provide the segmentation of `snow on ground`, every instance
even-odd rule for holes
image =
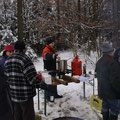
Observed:
[[[55,99],[55,103],[47,102],[47,114],[45,117],[44,112],[44,92],[42,91],[40,91],[40,110],[38,110],[38,101],[37,94],[34,99],[35,108],[35,112],[41,116],[42,116],[43,120],[52,120],[56,118],[68,116],[66,117],[76,117],[81,118],[85,120],[97,120],[97,117],[95,113],[92,109],[90,105],[90,98],[93,93],[93,87],[88,83],[86,83],[86,99],[83,98],[83,82],[79,83],[69,83],[68,86],[62,85],[58,85],[58,93],[61,95],[63,95],[63,98],[59,99]],[[67,59],[68,61],[68,65],[70,65],[70,64],[73,59],[73,53],[70,51],[62,51],[64,52],[60,52],[59,55],[61,58],[62,59]],[[40,57],[37,62],[34,63],[37,70],[37,71],[39,70],[43,71],[43,61],[42,57]],[[89,70],[93,72],[94,70],[94,62],[90,60],[87,63],[87,73]],[[90,58],[86,58],[84,55],[80,54],[79,57],[82,62],[85,63],[85,59],[89,59]],[[96,59],[93,53],[92,60],[96,61],[94,60]],[[96,93],[97,93],[96,86],[95,88]],[[96,81],[95,82],[96,84]]]

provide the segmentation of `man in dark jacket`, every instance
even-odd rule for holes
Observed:
[[[5,63],[5,71],[8,78],[8,83],[10,88],[10,92],[11,98],[14,104],[14,119],[17,120],[35,120],[34,106],[33,102],[33,98],[36,94],[36,88],[35,90],[36,85],[41,88],[47,90],[51,90],[52,93],[54,90],[54,88],[52,88],[44,83],[44,81],[38,78],[36,70],[31,60],[25,53],[25,43],[22,41],[17,41],[15,44],[14,49],[15,47],[15,53],[8,58]]]
[[[101,47],[102,53],[103,51],[103,56],[99,59],[96,65],[96,73],[98,81],[98,93],[99,97],[103,100],[102,106],[102,110],[103,120],[117,120],[118,118],[119,111],[120,109],[120,104],[119,106],[120,100],[119,102],[120,96],[120,75],[119,77],[120,71],[120,67],[119,67],[117,62],[115,61],[113,55],[114,57],[114,50],[111,45],[110,45],[106,43]]]
[[[44,69],[50,71],[56,70],[56,59],[60,60],[60,58],[55,52],[55,50],[54,45],[55,47],[54,39],[55,38],[51,37],[47,39],[46,40],[46,47],[44,49],[42,54],[43,56],[44,65]],[[62,98],[62,96],[58,95],[57,91],[57,87],[56,85],[56,89],[54,97],[57,98]],[[47,92],[47,100],[50,101],[50,94],[51,93]],[[55,76],[54,74],[53,76]]]

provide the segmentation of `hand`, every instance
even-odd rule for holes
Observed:
[[[60,60],[60,56],[57,56],[57,59]]]

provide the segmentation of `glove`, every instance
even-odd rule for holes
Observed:
[[[37,77],[40,79],[42,79],[42,75],[41,74],[37,74]]]
[[[44,81],[45,83],[45,79],[41,74],[37,74],[37,76],[39,79]]]

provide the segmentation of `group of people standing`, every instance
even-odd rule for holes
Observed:
[[[33,98],[36,94],[36,87],[39,87],[47,91],[47,100],[50,101],[50,92],[54,93],[54,97],[57,98],[61,98],[64,96],[58,95],[57,88],[57,86],[51,85],[47,85],[42,78],[41,76],[41,80],[37,75],[37,73],[32,61],[31,60],[25,53],[26,51],[26,46],[24,42],[22,41],[19,41],[15,42],[14,47],[11,45],[6,45],[3,51],[3,55],[0,61],[0,120],[35,120],[34,104],[33,99]],[[102,110],[103,120],[118,120],[118,116],[120,109],[120,49],[116,49],[115,55],[114,53],[114,49],[111,45],[107,44],[103,44],[101,48],[103,55],[98,61],[96,64],[96,70],[95,68],[97,78],[98,80],[98,93],[99,97],[103,100],[102,106]],[[43,57],[44,65],[44,69],[48,71],[55,70],[56,68],[56,59],[60,60],[60,57],[55,53],[54,44],[55,46],[54,40],[55,39],[51,37],[46,40],[46,46],[42,53]],[[53,74],[54,78],[57,74]]]

